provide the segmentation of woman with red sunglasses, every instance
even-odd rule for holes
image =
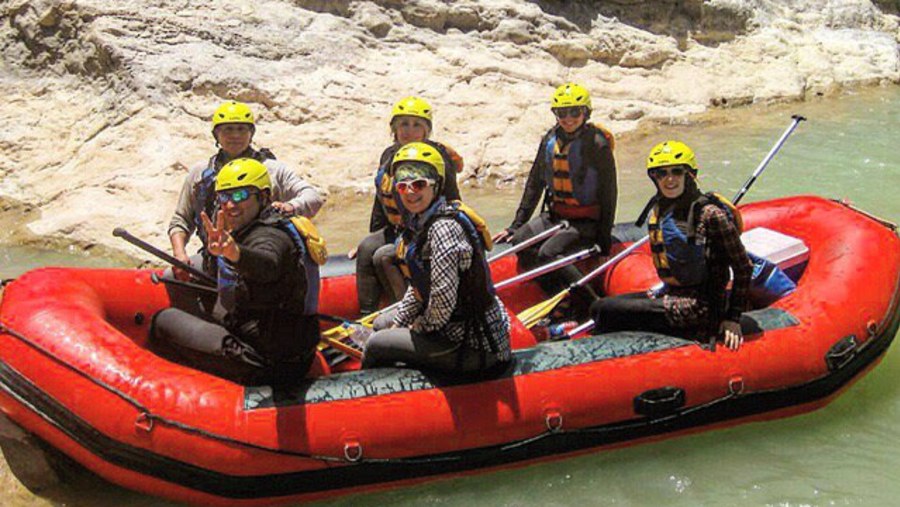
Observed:
[[[369,234],[348,256],[356,259],[357,276],[356,280],[360,311],[364,315],[378,310],[383,293],[387,293],[391,302],[398,300],[406,290],[406,284],[394,261],[394,243],[402,226],[403,209],[393,187],[391,162],[400,147],[411,142],[426,142],[440,153],[448,170],[443,195],[449,200],[460,200],[456,174],[463,169],[463,159],[450,147],[428,139],[432,131],[433,110],[428,102],[418,97],[406,97],[395,104],[392,111],[390,126],[394,142],[382,153],[375,177],[375,198],[370,219]]]
[[[396,251],[409,286],[397,310],[381,316],[375,321],[376,332],[366,342],[362,364],[363,368],[403,366],[454,375],[487,374],[500,371],[510,360],[509,319],[503,305],[496,296],[486,259],[490,233],[478,229],[479,218],[456,202],[448,202],[442,193],[445,176],[443,157],[436,149],[426,143],[412,143],[402,147],[393,158],[394,185],[407,215]]]
[[[494,237],[495,242],[519,243],[554,226],[565,218],[571,226],[539,245],[519,254],[525,268],[529,268],[549,262],[579,249],[597,244],[605,257],[609,255],[617,197],[616,164],[613,154],[614,138],[606,129],[588,122],[592,111],[591,98],[587,89],[577,83],[567,83],[556,89],[551,102],[551,110],[556,118],[556,125],[543,137],[529,174],[519,206],[512,224]],[[569,266],[548,277],[538,279],[546,291],[554,293],[580,278],[582,274],[573,266]],[[543,196],[542,214],[532,219],[532,215]]]
[[[651,249],[658,275],[664,282],[663,288],[641,293],[628,294],[596,301],[590,309],[599,333],[627,330],[641,330],[673,335],[705,339],[714,336],[721,336],[726,346],[733,350],[738,349],[743,341],[740,323],[742,312],[748,307],[753,265],[740,239],[737,212],[721,196],[701,193],[696,181],[698,170],[694,153],[686,144],[676,141],[667,141],[654,147],[647,158],[647,172],[657,191],[638,221],[640,226],[647,217]],[[734,273],[730,294],[725,290],[730,278],[729,271]]]

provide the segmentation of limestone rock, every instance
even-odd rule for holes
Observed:
[[[391,140],[386,122],[392,103],[405,95],[420,95],[431,101],[436,112],[434,137],[453,146],[467,159],[463,181],[519,181],[530,165],[538,139],[554,122],[547,103],[555,85],[577,80],[593,91],[594,117],[620,135],[646,121],[672,122],[705,109],[777,100],[794,100],[852,85],[900,81],[899,28],[896,2],[859,0],[613,0],[602,2],[583,0],[408,0],[226,0],[210,3],[167,0],[12,0],[0,3],[0,88],[7,103],[0,111],[0,199],[16,199],[31,213],[20,221],[31,233],[86,245],[115,244],[108,231],[121,225],[158,244],[165,244],[165,229],[187,167],[208,158],[215,150],[208,121],[213,109],[226,98],[247,101],[258,115],[255,144],[269,147],[290,167],[325,191],[369,191],[378,155]]]

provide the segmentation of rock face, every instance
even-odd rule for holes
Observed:
[[[390,142],[387,121],[392,102],[406,95],[421,95],[435,105],[435,137],[455,147],[466,159],[466,177],[510,179],[528,170],[538,138],[553,122],[547,103],[554,86],[573,79],[594,92],[594,118],[619,133],[634,129],[640,121],[662,121],[714,107],[777,100],[794,100],[852,85],[900,81],[897,2],[852,0],[617,0],[605,1],[280,0],[199,2],[111,0],[1,0],[0,81],[4,99],[0,137],[0,196],[32,210],[19,232],[60,238],[86,245],[113,242],[108,232],[118,224],[164,245],[164,231],[187,167],[214,152],[208,120],[217,103],[231,98],[251,103],[259,119],[257,144],[269,147],[300,174],[325,190],[368,189],[378,154]]]

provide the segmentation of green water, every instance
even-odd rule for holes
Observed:
[[[900,359],[895,345],[882,363],[825,409],[789,419],[751,424],[622,449],[590,453],[578,457],[503,471],[444,480],[385,492],[346,497],[320,505],[461,505],[607,505],[628,506],[651,505],[771,505],[775,506],[844,505],[896,505],[900,496],[900,481],[896,480],[900,462],[900,440],[895,433],[900,414]],[[900,87],[893,86],[804,103],[725,111],[689,125],[667,126],[644,137],[628,139],[618,147],[620,199],[618,221],[634,219],[653,189],[642,168],[642,158],[654,143],[678,137],[695,148],[701,168],[701,187],[733,196],[787,126],[794,112],[808,117],[746,197],[745,202],[795,194],[813,194],[848,199],[868,211],[894,222],[900,221],[900,164],[895,149],[900,118]],[[364,235],[372,197],[343,200],[324,212],[318,222],[334,253],[348,250]],[[124,491],[93,480],[53,492],[51,503],[70,505],[170,505],[162,501]],[[464,196],[497,228],[507,225],[518,201],[521,188],[476,190],[463,186]],[[35,265],[109,261],[0,248],[0,275],[7,278]],[[0,467],[0,504],[47,505],[15,482],[4,465]]]

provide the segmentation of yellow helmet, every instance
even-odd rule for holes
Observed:
[[[422,98],[411,96],[402,99],[395,104],[392,110],[391,119],[391,123],[397,116],[412,116],[422,118],[426,120],[430,123],[432,122],[432,108],[430,104]]]
[[[213,115],[212,122],[213,129],[222,124],[231,123],[240,123],[255,126],[254,116],[249,106],[243,103],[231,100],[224,102],[217,108]]]
[[[660,167],[676,165],[687,165],[692,171],[696,172],[698,168],[693,150],[685,144],[679,141],[670,140],[659,144],[652,148],[647,158],[646,170],[649,170]]]
[[[243,187],[254,187],[260,190],[271,189],[271,182],[268,171],[265,165],[258,161],[250,158],[240,158],[231,161],[224,165],[216,176],[216,182],[215,191],[220,191],[233,189]]]
[[[587,89],[577,83],[572,82],[561,85],[554,92],[551,102],[551,109],[557,108],[581,106],[586,107],[588,111],[592,111],[591,97]]]
[[[443,157],[437,149],[427,143],[419,142],[414,142],[402,146],[396,153],[393,158],[391,166],[393,170],[404,162],[421,162],[430,166],[436,171],[441,183],[442,183],[445,177],[445,166]]]

